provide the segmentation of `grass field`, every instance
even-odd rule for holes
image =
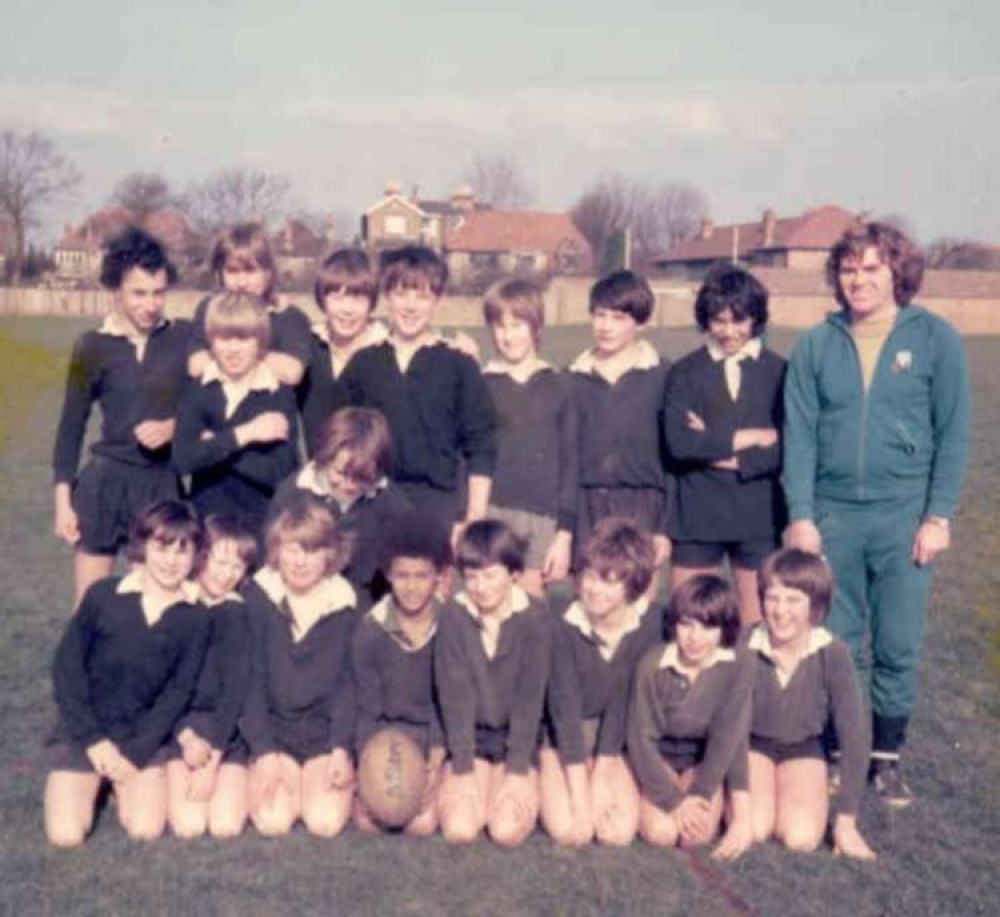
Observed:
[[[701,852],[657,851],[638,843],[628,850],[562,851],[537,832],[520,851],[503,852],[482,841],[466,849],[451,849],[440,839],[371,838],[350,830],[340,839],[322,843],[298,828],[289,838],[268,842],[249,832],[234,842],[164,840],[145,846],[127,842],[112,812],[105,811],[88,845],[73,853],[55,853],[45,846],[41,817],[41,739],[55,718],[47,665],[70,610],[70,555],[49,536],[51,504],[49,458],[68,347],[83,325],[72,320],[3,319],[0,323],[0,552],[4,571],[0,607],[0,915],[196,914],[200,915],[339,914],[380,915],[727,915],[937,915],[967,917],[1000,913],[1000,806],[1000,693],[997,613],[1000,595],[1000,339],[969,339],[976,398],[972,464],[952,551],[941,561],[929,613],[921,702],[912,730],[908,773],[919,800],[906,812],[888,814],[867,798],[860,823],[880,857],[874,865],[843,862],[828,852],[796,857],[771,846],[757,847],[735,865],[719,866]],[[587,341],[584,329],[554,329],[545,342],[550,358],[563,362]],[[696,343],[691,332],[662,332],[654,342],[675,357]],[[777,331],[771,344],[786,353],[794,336]]]

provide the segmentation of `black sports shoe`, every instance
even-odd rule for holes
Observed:
[[[874,758],[871,763],[869,771],[869,781],[873,788],[875,793],[888,808],[903,809],[910,805],[914,800],[914,795],[902,777],[899,759],[884,759]]]

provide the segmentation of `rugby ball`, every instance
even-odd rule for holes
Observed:
[[[389,727],[376,732],[368,741],[362,750],[359,763],[358,790],[361,799],[376,820],[386,827],[399,828],[410,822],[419,812],[426,781],[426,761],[418,743],[400,729]]]

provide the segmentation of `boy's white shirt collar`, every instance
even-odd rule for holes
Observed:
[[[359,336],[359,342],[354,352],[383,343],[389,338],[389,332],[384,322],[379,319],[372,319]],[[331,368],[334,378],[338,378],[346,366],[346,362],[337,360],[333,352],[331,338],[328,325],[325,320],[311,324],[312,333],[330,348],[330,360]]]
[[[354,607],[356,603],[356,594],[349,582],[341,576],[336,574],[325,577],[306,596],[291,596],[287,590],[278,570],[266,564],[252,578],[276,606],[287,600],[298,609],[313,618],[313,624],[325,617]],[[309,630],[305,630],[301,635],[295,634],[294,639],[301,640]]]
[[[143,586],[145,574],[143,569],[139,567],[131,571],[120,580],[116,588],[116,594],[137,594],[141,596],[140,603],[148,622],[152,625],[161,618],[165,611],[177,604],[185,603],[194,604],[198,602],[199,596],[199,589],[196,583],[189,580],[183,581],[180,587],[181,596],[162,606],[152,607],[147,608]],[[153,617],[152,621],[148,620]]]
[[[483,374],[505,375],[522,384],[528,381],[540,372],[552,368],[552,363],[536,357],[523,374],[517,372],[518,366],[498,359],[490,360],[482,369]]]
[[[756,651],[773,662],[777,661],[767,628],[764,624],[759,624],[753,630],[747,644],[748,648]],[[833,635],[824,626],[811,626],[808,644],[799,662],[823,649],[834,641]],[[787,673],[779,666],[775,665],[775,673],[781,687],[785,687],[795,671]]]
[[[672,669],[679,674],[685,677],[689,674],[681,665],[678,646],[675,640],[666,645],[658,664],[659,669]],[[719,646],[715,650],[711,662],[701,667],[701,672],[706,671],[715,665],[721,662],[733,661],[736,657],[733,649]]]
[[[422,340],[415,346],[411,348],[407,345],[405,352],[400,350],[400,343],[393,336],[391,330],[387,333],[384,342],[391,347],[400,371],[405,373],[416,354],[422,349],[440,344],[447,346],[447,343],[440,331],[431,328]]]
[[[745,343],[736,354],[727,355],[714,340],[709,339],[705,342],[707,350],[713,362],[720,362],[729,359],[739,361],[745,359],[758,359],[762,351],[762,342],[760,337],[754,337]]]
[[[628,615],[625,625],[619,634],[617,642],[613,644],[609,643],[594,630],[582,602],[578,599],[574,600],[563,614],[563,619],[569,624],[577,628],[585,637],[596,645],[601,656],[607,661],[611,659],[624,637],[639,628],[650,606],[649,600],[644,596],[628,605]]]
[[[659,354],[650,342],[644,338],[638,338],[635,343],[635,357],[631,365],[621,375],[634,370],[646,370],[656,368],[660,362]],[[570,365],[570,371],[586,374],[595,374],[597,370],[597,361],[594,355],[594,348],[590,347],[581,353]]]
[[[418,644],[412,642],[409,636],[402,628],[400,624],[400,614],[391,593],[383,597],[369,612],[369,616],[406,652],[416,652],[424,648],[434,637],[437,631],[440,618],[440,606],[434,599],[434,616],[431,625],[422,641]]]
[[[113,309],[105,317],[98,329],[98,333],[109,336],[123,338],[133,345],[136,351],[137,359],[141,361],[149,338],[154,331],[169,323],[168,319],[161,315],[156,325],[147,335],[140,334]]]
[[[501,625],[512,617],[529,609],[531,605],[528,595],[519,585],[514,584],[511,589],[509,601],[506,609],[502,615],[485,618],[476,607],[474,603],[464,591],[459,592],[455,597],[454,601],[466,611],[480,629],[482,643],[488,658],[492,659],[498,647]]]
[[[318,497],[326,499],[336,499],[332,493],[328,479],[320,473],[315,461],[310,461],[299,471],[296,477],[296,485],[300,490],[305,490]],[[351,505],[365,499],[372,499],[381,491],[388,487],[389,479],[383,475],[369,490],[365,492],[356,500]]]
[[[250,392],[259,391],[274,392],[279,389],[280,384],[268,365],[262,360],[241,380],[233,381],[224,375],[218,363],[212,358],[203,370],[200,380],[203,387],[217,381],[222,388],[226,408],[225,415],[227,419],[233,415],[238,407]]]

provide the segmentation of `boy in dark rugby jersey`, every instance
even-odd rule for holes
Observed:
[[[247,749],[237,730],[237,721],[245,703],[250,674],[251,652],[245,604],[238,590],[257,555],[256,537],[232,517],[209,515],[204,522],[205,541],[198,557],[199,603],[211,619],[211,637],[191,704],[175,729],[177,742],[174,757],[167,762],[168,818],[173,833],[184,838],[198,837],[208,831],[216,838],[232,838],[241,833],[247,818]]]
[[[183,387],[185,354],[190,331],[189,324],[164,318],[166,292],[177,275],[161,242],[143,230],[131,227],[108,241],[101,267],[101,284],[112,293],[112,309],[98,329],[85,332],[75,343],[68,369],[64,400],[53,451],[54,489],[54,533],[74,547],[74,582],[77,603],[92,583],[111,574],[115,555],[125,543],[137,514],[154,502],[180,496],[179,482],[170,462],[170,448],[174,435],[176,406]],[[101,405],[101,432],[83,469],[78,468],[89,417],[95,403]]]
[[[440,794],[440,822],[443,835],[450,843],[470,843],[485,826],[493,841],[508,848],[522,843],[535,826],[539,805],[537,763],[541,717],[550,660],[550,622],[548,609],[515,584],[524,564],[524,543],[504,522],[483,519],[468,526],[459,542],[455,561],[465,586],[442,611],[435,650],[435,677],[449,757]]]
[[[188,579],[201,539],[201,527],[194,509],[171,499],[153,505],[138,515],[129,540],[128,555],[134,566],[128,576],[103,579],[89,588],[57,647],[52,672],[59,721],[46,746],[49,768],[44,801],[45,829],[50,844],[59,848],[82,845],[93,823],[98,794],[104,780],[109,780],[116,797],[119,820],[131,839],[150,840],[160,837],[166,824],[167,798],[165,763],[169,755],[171,733],[190,700],[198,678],[209,635],[209,621],[197,604],[197,588]]]
[[[385,534],[381,561],[392,591],[378,602],[359,623],[353,640],[352,659],[358,695],[358,716],[355,745],[359,759],[367,741],[381,728],[394,727],[408,733],[421,747],[427,761],[427,782],[421,811],[404,827],[407,834],[428,835],[437,829],[439,791],[445,754],[443,729],[434,696],[433,653],[441,607],[436,595],[451,556],[447,533],[431,520],[412,514],[394,520],[391,530]],[[364,830],[375,830],[378,826],[359,796],[355,801],[355,823]]]
[[[493,477],[489,517],[504,520],[528,542],[527,565],[518,582],[532,595],[542,595],[546,584],[565,578],[569,570],[577,507],[577,412],[569,380],[536,354],[545,317],[541,290],[529,281],[516,279],[501,282],[487,293],[482,307],[498,356],[482,370],[496,410],[497,465]]]
[[[654,569],[655,557],[651,538],[629,522],[610,517],[597,523],[583,546],[577,598],[562,612],[554,629],[552,666],[546,714],[554,737],[554,747],[543,747],[540,762],[542,824],[557,843],[578,846],[596,837],[600,842],[617,846],[627,845],[634,837],[639,819],[639,797],[636,783],[624,756],[630,683],[639,657],[661,637],[662,610],[651,607],[645,595]]]

